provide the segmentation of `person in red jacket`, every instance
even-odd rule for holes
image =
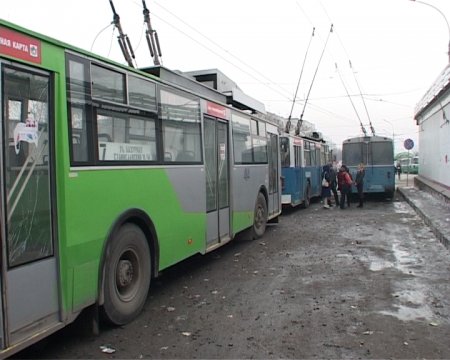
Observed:
[[[338,190],[339,188],[341,194],[340,203],[340,209],[344,209],[345,207],[346,198],[348,198],[351,188],[352,184],[352,180],[349,174],[345,165],[342,165],[340,169],[339,170],[337,177],[338,177]]]

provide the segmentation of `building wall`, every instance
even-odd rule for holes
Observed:
[[[419,175],[423,176],[433,181],[445,186],[450,187],[450,96],[450,90],[447,90],[436,98],[419,117],[416,117],[419,127],[419,146],[420,150],[419,159]]]

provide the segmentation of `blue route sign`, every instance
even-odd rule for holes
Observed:
[[[413,149],[414,145],[414,141],[413,140],[408,138],[404,142],[404,146],[406,150],[410,150]]]

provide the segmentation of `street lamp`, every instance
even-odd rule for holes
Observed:
[[[447,25],[449,36],[448,53],[449,61],[450,64],[450,26],[448,21],[444,13],[439,9],[433,5],[422,1],[416,0],[409,0],[411,1],[423,4],[424,5],[428,6],[434,9],[440,13],[444,19]]]

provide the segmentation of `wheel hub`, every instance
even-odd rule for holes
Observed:
[[[118,266],[117,271],[118,285],[121,287],[125,287],[131,284],[131,283],[133,279],[133,272],[134,274],[132,262],[128,260],[120,260]]]

